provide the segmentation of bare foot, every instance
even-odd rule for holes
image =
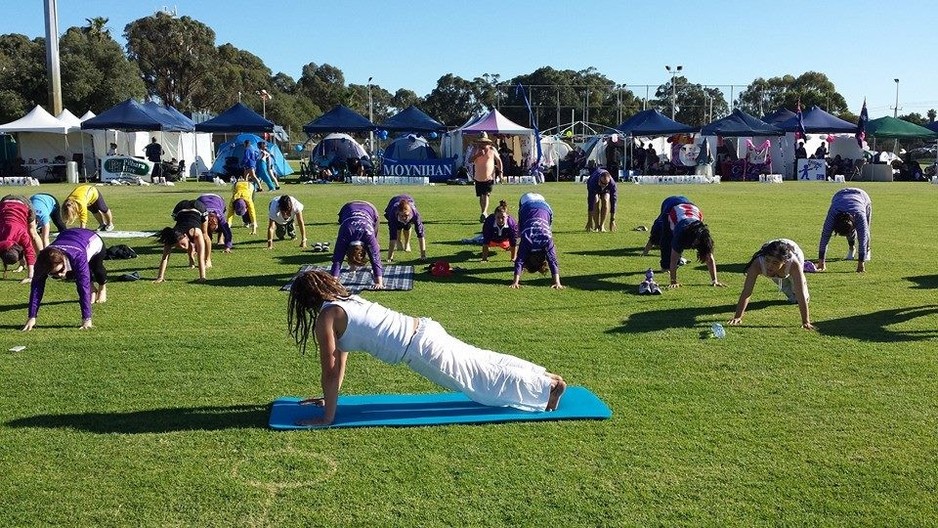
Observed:
[[[97,296],[96,303],[101,304],[105,303],[107,300],[107,294],[106,289],[101,289],[97,294]]]
[[[554,383],[552,384],[547,405],[545,411],[554,411],[558,406],[560,399],[566,388],[566,383],[558,376]]]
[[[207,261],[205,265],[206,269],[213,268],[212,263],[211,261]]]

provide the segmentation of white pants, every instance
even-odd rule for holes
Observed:
[[[444,388],[461,392],[474,401],[487,406],[511,407],[526,411],[545,411],[553,380],[546,373],[545,368],[515,357],[474,347],[448,334],[439,323],[427,318],[421,318],[412,342],[405,352],[403,360],[411,369]]]

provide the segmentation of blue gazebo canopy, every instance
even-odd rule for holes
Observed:
[[[342,105],[337,105],[333,109],[307,124],[302,129],[308,134],[340,132],[363,132],[376,130],[377,128],[371,121],[349,108]]]
[[[698,129],[675,121],[665,116],[659,111],[655,109],[649,109],[636,114],[616,127],[616,129],[628,135],[637,136],[660,136],[683,133],[695,133]]]
[[[132,99],[128,99],[103,112],[92,118],[86,120],[81,123],[82,130],[111,129],[130,131],[190,131],[193,129],[184,125],[169,112],[164,109],[160,111],[142,104]]]
[[[802,120],[804,127],[806,133],[855,133],[857,130],[857,124],[848,122],[832,115],[816,106],[802,114]],[[797,114],[783,122],[775,125],[788,132],[794,132],[799,130]]]
[[[779,109],[763,117],[762,120],[766,123],[778,126],[781,123],[791,118],[796,117],[796,113],[781,106]]]
[[[234,133],[245,132],[273,132],[274,124],[243,104],[239,102],[214,118],[195,125],[195,130],[202,132]]]
[[[412,105],[393,116],[389,118],[377,127],[393,132],[441,132],[446,130],[446,126],[435,120],[415,106]]]
[[[768,124],[749,114],[741,110],[737,109],[730,115],[704,126],[701,130],[701,134],[707,136],[738,137],[769,136],[777,136],[784,135],[785,132],[774,125]]]

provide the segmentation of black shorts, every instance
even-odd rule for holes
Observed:
[[[490,195],[492,191],[493,187],[493,180],[487,181],[474,181],[476,197],[480,197]]]

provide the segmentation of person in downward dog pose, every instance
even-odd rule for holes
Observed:
[[[522,268],[532,273],[538,272],[545,273],[550,270],[554,282],[550,288],[559,289],[565,288],[560,281],[559,266],[551,228],[552,220],[552,210],[542,195],[534,193],[526,193],[520,197],[519,210],[520,243],[515,265],[514,278],[510,288],[520,288]]]
[[[487,406],[510,407],[531,412],[552,411],[557,408],[566,385],[562,378],[533,363],[512,356],[478,348],[449,335],[441,325],[431,319],[411,317],[349,293],[334,277],[323,271],[308,271],[298,277],[291,287],[288,303],[288,329],[304,354],[311,334],[320,356],[322,396],[304,400],[300,403],[324,406],[323,417],[300,421],[300,425],[331,425],[336,419],[338,397],[345,374],[348,352],[363,351],[388,364],[404,362],[417,373],[447,389],[461,392],[474,401]]]
[[[268,213],[267,249],[272,249],[274,234],[280,241],[287,237],[292,240],[296,238],[296,226],[298,223],[301,237],[300,248],[307,248],[307,234],[303,215],[304,205],[294,197],[287,195],[273,197],[270,203]]]
[[[363,201],[353,201],[345,204],[338,213],[339,228],[333,254],[331,272],[332,276],[336,278],[340,276],[343,258],[347,260],[351,269],[355,270],[366,265],[370,260],[373,276],[373,289],[384,289],[383,269],[380,259],[380,247],[377,236],[377,230],[379,221],[377,210],[373,204]]]
[[[832,233],[846,237],[848,244],[848,253],[845,260],[857,259],[857,272],[865,272],[865,263],[870,260],[870,231],[872,208],[871,199],[866,192],[858,188],[845,188],[835,193],[822,228],[819,248],[818,271],[824,271],[826,267],[826,252]],[[859,242],[859,253],[855,252],[857,238]]]
[[[113,215],[101,194],[95,186],[84,184],[75,188],[62,204],[63,217],[66,224],[72,224],[77,220],[81,228],[87,227],[88,213],[92,213],[99,222],[99,231],[113,231]]]
[[[802,328],[809,330],[815,329],[810,320],[808,303],[810,299],[805,274],[805,261],[803,251],[795,242],[787,239],[776,239],[765,243],[753,256],[745,268],[746,277],[734,317],[729,322],[730,326],[742,324],[742,319],[751,297],[756,279],[761,275],[767,277],[777,283],[789,301],[799,306],[802,322]]]
[[[483,237],[482,252],[482,261],[487,262],[490,247],[499,248],[510,251],[510,260],[515,261],[518,252],[517,245],[519,234],[518,222],[509,214],[507,202],[502,200],[491,215],[483,223],[482,233]]]
[[[212,246],[212,242],[217,232],[218,236],[224,239],[224,253],[230,253],[233,246],[233,238],[231,229],[227,219],[226,205],[222,197],[216,194],[207,193],[199,196],[197,199],[205,208],[207,212],[207,233],[208,237],[207,244],[207,267],[210,267]]]
[[[426,259],[426,242],[424,225],[413,198],[406,194],[393,197],[389,202],[385,210],[384,215],[388,223],[389,235],[388,262],[392,262],[395,249],[401,249],[407,252],[411,252],[410,239],[412,226],[416,232],[420,249],[420,259]]]
[[[207,212],[203,203],[197,200],[181,200],[175,207],[172,215],[176,222],[173,227],[166,227],[157,235],[158,239],[163,245],[163,251],[157,278],[154,282],[159,283],[163,282],[169,258],[173,248],[176,247],[187,252],[189,259],[190,267],[198,267],[199,273],[198,283],[206,280],[207,254],[206,246],[210,244],[210,239],[207,233]]]
[[[230,211],[232,215],[228,217],[228,224],[232,224],[233,215],[240,215],[245,225],[251,229],[251,236],[256,234],[258,224],[253,200],[254,188],[253,183],[244,180],[234,182],[233,188],[233,192],[230,205]]]
[[[657,244],[660,250],[660,266],[662,270],[668,270],[670,274],[669,288],[676,288],[681,286],[677,278],[677,269],[685,249],[696,249],[698,261],[707,265],[711,280],[711,285],[717,287],[726,286],[718,281],[716,263],[713,254],[714,243],[707,225],[703,223],[702,211],[685,196],[671,196],[662,201],[661,212],[653,224],[648,241],[643,251],[643,255],[647,255],[650,249]]]
[[[49,235],[51,230],[50,224],[54,224],[58,232],[64,231],[67,227],[62,217],[60,205],[54,196],[44,193],[38,193],[30,196],[30,202],[36,216],[37,227],[42,243],[40,250],[49,245],[50,239]]]
[[[52,243],[41,251],[36,261],[35,276],[32,282],[28,312],[28,320],[22,331],[29,331],[35,326],[47,279],[50,275],[56,278],[64,278],[67,272],[72,271],[75,279],[82,319],[81,329],[92,329],[92,304],[106,302],[107,298],[106,284],[107,274],[104,266],[105,248],[103,241],[97,233],[88,229],[74,228],[62,231]]]
[[[609,231],[614,231],[616,227],[615,219],[617,200],[617,188],[615,180],[606,169],[598,168],[590,176],[587,181],[588,220],[586,226],[586,231],[606,231],[605,222],[608,214],[609,220]]]
[[[8,267],[13,266],[17,271],[21,271],[24,265],[27,269],[27,277],[20,282],[26,284],[32,280],[37,251],[42,248],[42,241],[36,229],[36,216],[28,200],[23,197],[14,195],[8,195],[0,199],[0,258],[4,265],[3,277],[6,278]]]

